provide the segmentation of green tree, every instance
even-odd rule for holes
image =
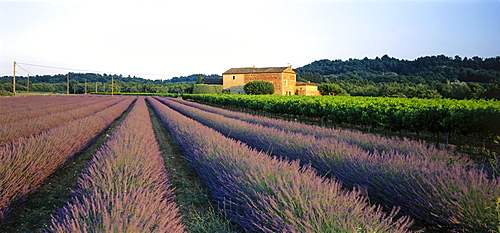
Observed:
[[[483,96],[487,99],[495,99],[500,100],[500,80],[496,80],[496,81],[489,83],[487,86]]]
[[[157,89],[156,85],[149,83],[147,83],[143,85],[143,91],[146,93],[157,93]]]
[[[325,83],[318,86],[318,91],[323,95],[348,95],[348,93],[337,84],[327,83]]]
[[[72,94],[80,94],[78,88],[79,90],[78,84],[79,84],[77,80],[71,79],[69,81],[69,93]]]
[[[197,84],[202,84],[202,79],[203,79],[201,74],[198,74],[198,77],[196,85]]]
[[[264,81],[253,81],[244,85],[244,90],[246,94],[256,95],[267,94],[274,94],[274,86],[272,83]]]
[[[473,99],[480,99],[484,92],[484,87],[477,83],[468,83],[468,84],[470,91],[470,98]]]

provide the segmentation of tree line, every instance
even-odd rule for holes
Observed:
[[[195,74],[187,76],[175,77],[171,79],[163,80],[152,80],[136,77],[119,75],[88,73],[69,73],[67,74],[45,75],[37,75],[29,77],[29,84],[27,76],[16,76],[16,92],[23,92],[27,91],[34,92],[42,92],[65,93],[69,90],[69,94],[81,94],[93,92],[111,92],[113,87],[113,92],[146,93],[191,93],[195,82],[200,74]],[[0,92],[5,93],[12,92],[12,76],[0,77]],[[220,76],[212,74],[213,75],[201,75],[204,77],[215,78]],[[69,76],[69,86],[67,81]]]

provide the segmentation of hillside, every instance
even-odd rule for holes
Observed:
[[[309,81],[313,83],[333,83],[337,84],[351,95],[356,96],[378,96],[418,98],[487,99],[500,99],[500,57],[488,58],[484,59],[479,57],[468,58],[456,56],[453,58],[442,55],[421,57],[412,61],[393,58],[385,55],[380,58],[370,59],[329,60],[323,59],[295,69],[298,74],[297,81]]]
[[[326,60],[326,59],[315,61],[307,65],[295,69],[301,78],[316,83],[325,82],[324,78],[337,78],[344,74],[357,74],[363,79],[376,82],[405,82],[409,81],[422,83],[456,81],[470,82],[487,83],[500,79],[500,56],[492,58],[488,58],[484,59],[476,56],[470,59],[466,57],[462,58],[457,55],[453,58],[442,55],[420,57],[413,61],[407,60],[402,60],[385,55],[380,58],[370,59],[366,58],[362,59],[336,60]]]

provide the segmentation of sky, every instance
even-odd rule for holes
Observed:
[[[183,0],[175,1],[133,0],[21,1],[0,1],[0,76],[13,75],[13,63],[17,61],[16,75],[25,76],[29,75],[63,74],[70,72],[120,74],[152,79],[166,79],[194,74],[221,74],[231,68],[246,67],[300,67],[321,59],[343,60],[381,57],[386,54],[395,58],[413,60],[424,56],[439,55],[469,57],[478,56],[484,58],[500,56],[500,0],[235,0]]]

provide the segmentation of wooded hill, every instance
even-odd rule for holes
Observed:
[[[466,57],[455,56],[454,58],[448,57],[444,55],[420,57],[413,61],[407,60],[402,60],[385,55],[380,58],[370,59],[366,58],[362,59],[336,60],[329,60],[325,59],[316,61],[302,67],[294,69],[302,79],[316,83],[327,82],[329,81],[324,79],[339,79],[351,77],[353,75],[341,77],[344,74],[355,74],[359,76],[358,78],[376,82],[410,82],[419,83],[444,82],[442,83],[457,81],[470,82],[487,83],[500,79],[500,56],[484,59],[476,56],[470,59]]]
[[[366,58],[362,59],[336,60],[319,60],[294,70],[298,73],[297,81],[309,81],[313,83],[333,83],[337,84],[352,96],[399,97],[467,99],[500,99],[500,57],[488,58],[484,59],[476,56],[470,59],[457,56],[453,58],[442,55],[421,57],[412,61],[393,58],[385,55],[380,58],[370,59]]]

